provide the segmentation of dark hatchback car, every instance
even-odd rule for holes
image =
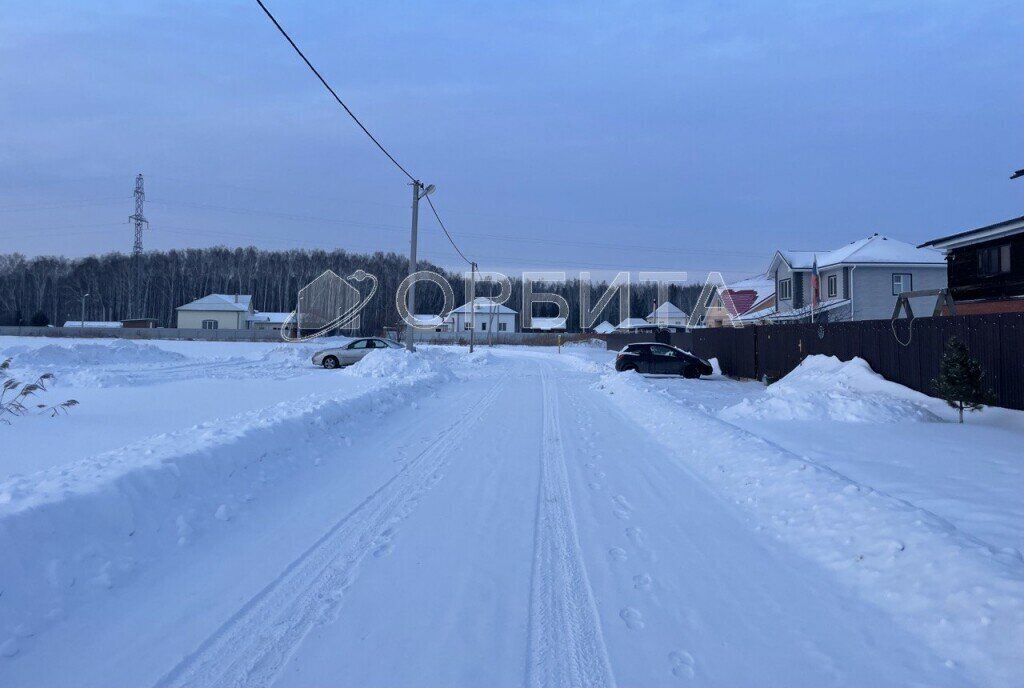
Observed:
[[[708,362],[681,349],[665,344],[651,342],[627,344],[617,355],[615,365],[616,371],[623,372],[631,370],[644,374],[680,375],[686,378],[697,378],[703,375],[710,375],[714,371]]]

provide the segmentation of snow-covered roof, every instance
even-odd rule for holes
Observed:
[[[245,319],[250,322],[263,322],[279,324],[283,324],[290,318],[292,314],[288,312],[257,312],[250,315]]]
[[[64,322],[63,327],[75,327],[98,328],[122,328],[122,323],[118,321],[86,321],[76,320]]]
[[[615,330],[615,326],[610,323],[609,321],[605,320],[600,323],[593,328],[593,333],[603,334],[607,334],[612,332]]]
[[[241,295],[211,294],[181,306],[175,310],[210,311],[249,311],[252,297],[251,295]]]
[[[473,311],[497,314],[515,314],[515,311],[503,305],[498,304],[488,297],[478,297],[472,301]],[[469,304],[465,304],[453,310],[452,313],[468,313],[470,310]]]
[[[775,282],[766,275],[760,275],[738,281],[726,286],[723,291],[728,297],[721,300],[732,315],[746,313],[756,306],[771,298],[775,291]]]
[[[993,240],[1017,234],[1024,232],[1024,216],[992,224],[925,242],[919,248],[932,247],[947,250],[981,242]]]
[[[620,322],[616,329],[619,330],[644,329],[652,329],[656,327],[644,319],[640,318],[628,318]]]
[[[945,258],[941,252],[927,248],[920,248],[908,243],[878,234],[874,234],[866,238],[855,241],[840,248],[829,251],[803,251],[781,250],[777,251],[768,272],[772,272],[778,259],[783,259],[793,270],[810,270],[816,257],[819,269],[840,265],[886,264],[946,266]]]
[[[651,313],[647,317],[648,320],[659,318],[688,318],[687,314],[675,305],[669,302],[665,302],[660,305]]]
[[[530,329],[547,330],[566,329],[566,318],[552,317],[532,317],[529,325]]]

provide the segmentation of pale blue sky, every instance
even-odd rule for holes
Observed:
[[[915,242],[1024,213],[1024,181],[1009,182],[1010,171],[1024,167],[1024,49],[1024,3],[1007,1],[791,2],[480,2],[350,3],[268,0],[268,5],[354,110],[408,169],[438,188],[436,203],[465,250],[486,269],[585,268],[719,270],[736,277],[764,270],[775,248],[829,249],[876,231]],[[0,252],[81,254],[131,248],[131,189],[138,170],[148,178],[149,249],[220,244],[406,251],[409,191],[404,178],[376,151],[309,74],[253,2],[62,2],[13,0],[0,17]],[[460,265],[429,217],[423,218],[421,253],[446,267]]]

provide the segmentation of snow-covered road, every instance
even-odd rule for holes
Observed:
[[[322,373],[356,386],[340,401],[285,401],[269,415],[249,411],[252,430],[173,460],[179,483],[167,493],[155,468],[120,490],[109,522],[96,526],[97,541],[56,556],[70,534],[54,532],[101,497],[93,487],[17,508],[19,492],[8,498],[3,541],[24,564],[5,569],[14,581],[10,593],[48,598],[6,609],[7,659],[0,658],[0,686],[585,686],[918,686],[1013,685],[1004,644],[981,657],[971,635],[958,655],[936,634],[915,627],[935,595],[918,589],[909,615],[881,604],[844,573],[765,525],[763,516],[684,461],[687,455],[734,446],[772,447],[756,436],[727,434],[728,425],[701,411],[652,418],[665,434],[637,418],[664,409],[640,399],[658,386],[602,384],[604,358],[502,348],[467,359],[463,353],[420,352],[431,364],[422,368],[401,360],[401,377],[369,373]],[[1009,647],[1018,639],[1020,568],[1009,557],[1005,578],[993,583],[995,625],[1009,624]],[[190,482],[190,465],[227,462],[231,468],[202,475],[217,487]],[[172,435],[137,445],[127,456],[160,454]],[[107,578],[80,580],[92,560],[112,562]],[[829,509],[860,509],[859,495],[835,505],[834,494],[818,494]],[[40,558],[26,548],[32,536],[58,539]],[[889,586],[901,563],[888,555],[877,585]],[[869,502],[864,511],[888,524],[887,502]],[[34,588],[32,558],[38,558],[46,582]],[[133,511],[137,493],[150,505],[146,518]],[[904,527],[901,510],[894,509],[893,528]],[[720,428],[729,439],[707,442]],[[28,477],[16,484],[27,495]]]

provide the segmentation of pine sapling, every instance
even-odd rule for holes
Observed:
[[[970,357],[967,347],[960,339],[954,336],[947,341],[940,368],[939,378],[932,381],[933,389],[938,396],[946,401],[949,406],[958,410],[960,424],[964,423],[964,410],[974,411],[979,410],[990,400],[990,395],[983,385],[984,374],[980,363]]]

